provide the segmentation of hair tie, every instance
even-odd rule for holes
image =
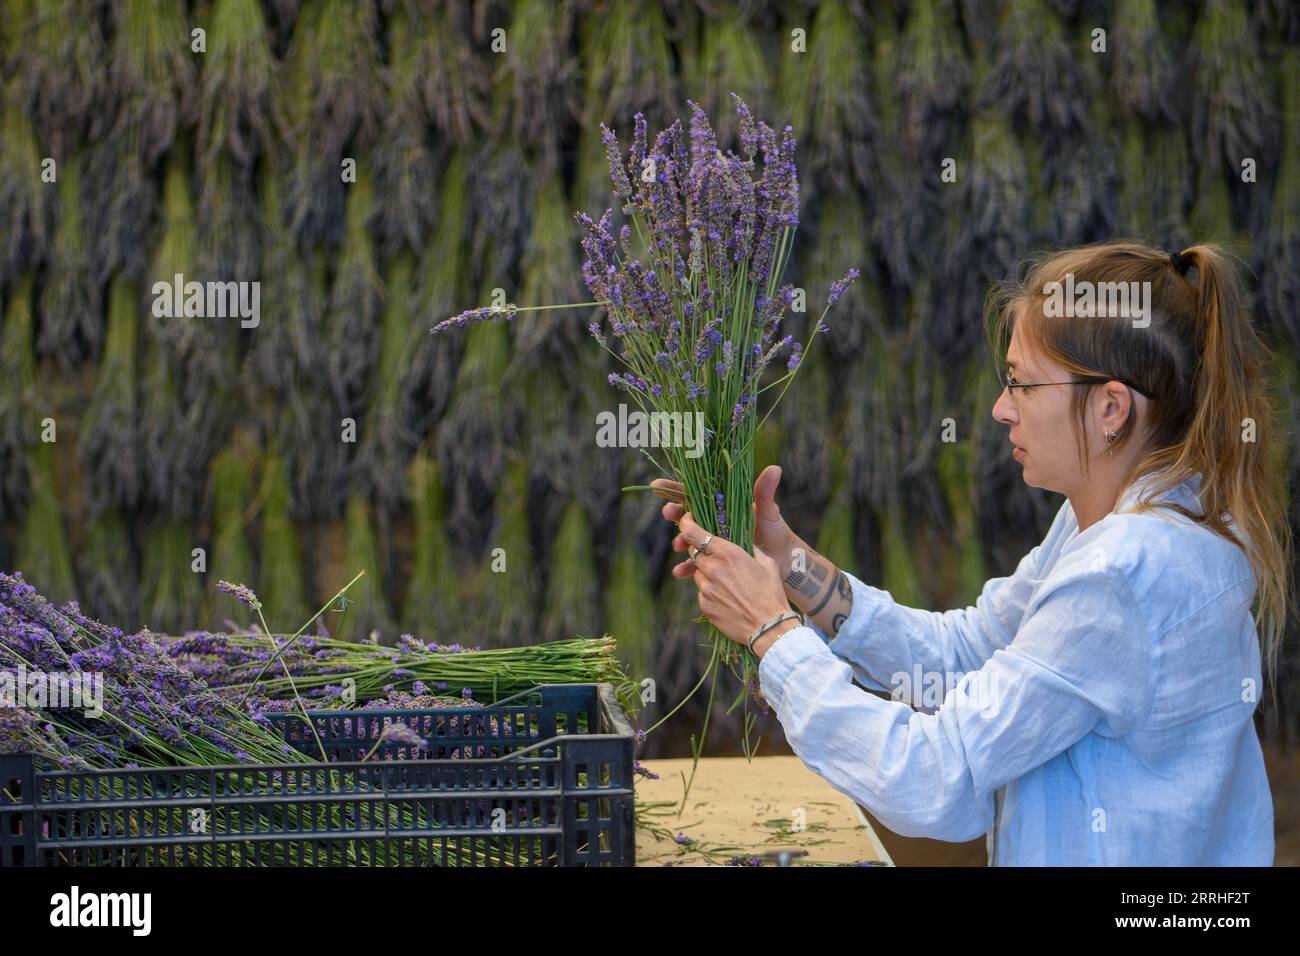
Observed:
[[[1170,252],[1169,259],[1171,264],[1180,275],[1185,276],[1192,264],[1190,257],[1177,252]]]

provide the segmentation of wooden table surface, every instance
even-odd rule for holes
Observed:
[[[684,812],[679,815],[686,779],[690,779],[693,759],[649,759],[643,764],[660,779],[636,778],[637,866],[683,865],[688,866],[726,865],[733,856],[748,859],[770,851],[803,850],[808,855],[790,860],[793,865],[893,865],[884,847],[856,804],[806,767],[797,756],[764,756],[748,761],[744,758],[700,758],[688,795]],[[680,832],[696,842],[684,847],[674,839]],[[762,865],[778,865],[775,860],[764,859]]]

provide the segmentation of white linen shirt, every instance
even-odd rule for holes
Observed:
[[[1042,543],[1024,557],[1013,575],[987,581],[974,607],[936,612],[905,607],[846,572],[853,591],[852,612],[833,639],[811,622],[779,636],[759,662],[760,687],[804,763],[900,835],[964,842],[986,833],[990,865],[1273,865],[1273,803],[1252,715],[1263,687],[1257,631],[1250,613],[1256,582],[1240,548],[1167,508],[1144,514],[1122,513],[1153,477],[1149,472],[1124,492],[1113,512],[1081,533],[1069,501],[1063,503]],[[1198,474],[1165,493],[1200,514]],[[892,695],[885,700],[854,685],[854,675],[863,685]],[[945,688],[930,698],[926,713],[926,686]]]

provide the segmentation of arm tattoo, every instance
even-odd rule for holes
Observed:
[[[811,553],[808,567],[803,571],[792,568],[784,580],[793,602],[802,609],[810,620],[820,614],[827,619],[817,623],[833,637],[852,613],[853,591],[847,576],[824,558]]]
[[[825,593],[816,607],[810,609],[808,613],[811,617],[819,613],[833,595],[836,593],[837,587],[833,585],[827,588]],[[843,578],[842,572],[837,572],[836,582]]]
[[[785,579],[787,584],[794,590],[810,600],[816,597],[827,575],[826,567],[816,563],[807,573],[792,569]]]

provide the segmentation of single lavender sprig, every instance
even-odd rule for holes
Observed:
[[[408,725],[399,721],[395,721],[386,725],[373,747],[362,757],[362,761],[368,760],[383,744],[394,744],[414,748],[426,747],[428,743],[426,739],[421,737]]]
[[[245,585],[232,583],[224,580],[219,580],[216,586],[217,590],[235,597],[238,601],[254,611],[260,611],[263,606],[253,591]]]

